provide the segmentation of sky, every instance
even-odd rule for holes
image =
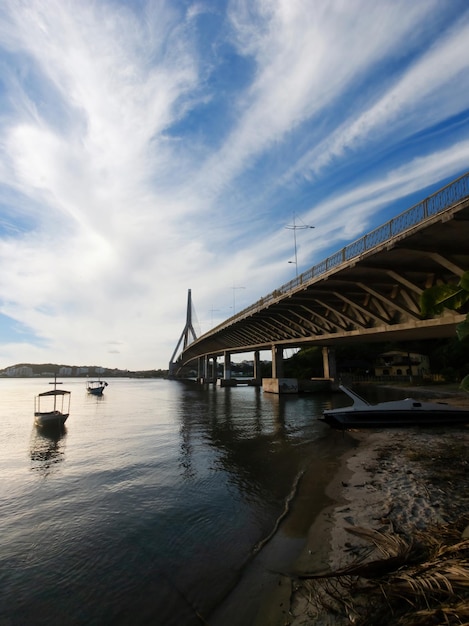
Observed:
[[[0,11],[0,368],[23,362],[102,366],[133,370],[166,368],[186,322],[187,293],[191,289],[196,333],[204,333],[357,238],[396,215],[469,169],[469,3],[465,0],[52,0],[1,0]],[[293,230],[291,225],[315,227]]]

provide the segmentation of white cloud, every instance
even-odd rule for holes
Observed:
[[[466,52],[469,35],[469,20],[464,19],[426,51],[370,106],[353,118],[349,118],[333,133],[307,154],[302,159],[289,174],[290,176],[298,170],[308,170],[316,174],[348,150],[369,149],[370,145],[385,140],[388,144],[418,132],[464,111],[467,107],[467,96],[461,88],[461,81],[467,85],[469,74],[469,66]],[[441,97],[444,89],[445,97]]]
[[[232,18],[240,53],[254,55],[258,69],[255,79],[247,94],[240,99],[240,120],[221,150],[208,160],[202,175],[205,180],[207,170],[212,171],[212,181],[221,186],[236,176],[246,164],[246,160],[254,159],[306,120],[313,118],[344,94],[351,84],[363,78],[363,74],[392,52],[407,45],[406,40],[435,3],[417,3],[399,2],[371,3],[367,0],[348,3],[338,1],[310,4],[307,11],[303,0],[259,3],[262,16],[255,15],[251,3],[240,0],[233,4]],[[407,19],[402,20],[403,11]]]

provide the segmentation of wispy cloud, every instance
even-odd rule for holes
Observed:
[[[0,155],[0,312],[19,325],[7,325],[12,340],[0,344],[0,366],[22,361],[48,360],[135,368],[165,367],[184,325],[187,288],[191,288],[202,330],[233,313],[233,287],[246,287],[236,292],[236,310],[246,306],[291,277],[292,235],[285,229],[294,211],[315,228],[312,239],[299,239],[299,255],[305,265],[317,262],[335,245],[340,246],[390,217],[402,197],[427,190],[468,167],[469,65],[465,51],[469,25],[469,10],[465,2],[382,0],[378,1],[238,0],[226,3],[150,1],[141,3],[82,0],[6,0],[0,9],[1,125]]]

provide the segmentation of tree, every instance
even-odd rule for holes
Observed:
[[[467,304],[469,301],[469,271],[465,271],[457,285],[447,284],[434,286],[427,289],[422,293],[420,300],[420,306],[422,314],[426,317],[442,313],[445,308],[457,311],[467,309]],[[466,340],[469,336],[469,312],[465,320],[457,325],[456,331],[458,339],[462,341]],[[461,383],[461,387],[469,392],[469,375],[466,375]]]

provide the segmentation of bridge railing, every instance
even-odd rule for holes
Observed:
[[[338,266],[355,258],[390,240],[397,235],[405,232],[428,218],[437,214],[469,196],[469,171],[420,202],[416,204],[394,218],[336,252],[300,275],[262,298],[252,305],[228,319],[218,326],[225,326],[231,320],[258,310],[264,307],[269,303],[315,277],[319,276]],[[217,327],[209,333],[216,331]]]

